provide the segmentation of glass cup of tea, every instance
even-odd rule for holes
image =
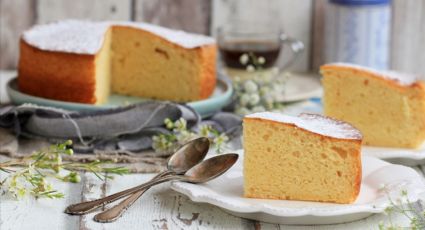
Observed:
[[[232,77],[238,76],[239,77],[249,78],[249,73],[253,68],[258,71],[280,72],[292,64],[304,47],[303,43],[286,35],[276,23],[257,21],[235,21],[219,28],[217,32],[217,38],[221,60],[221,64],[223,64],[228,75]],[[291,57],[284,63],[279,63],[279,58],[285,53],[283,49],[287,44],[292,52]]]

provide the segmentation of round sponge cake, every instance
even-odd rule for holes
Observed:
[[[111,92],[126,95],[181,102],[199,100],[209,97],[215,88],[216,78],[216,45],[213,38],[201,35],[191,34],[143,23],[117,22],[96,22],[70,20],[36,26],[24,33],[20,42],[20,56],[18,74],[19,90],[29,94],[46,98],[83,103],[100,104],[105,102]]]

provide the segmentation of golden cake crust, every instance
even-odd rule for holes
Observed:
[[[370,71],[366,68],[354,68],[349,65],[342,65],[334,64],[330,63],[332,64],[326,64],[321,66],[320,69],[321,72],[328,71],[328,70],[335,71],[351,71],[355,74],[357,73],[361,73],[378,80],[386,83],[390,86],[396,88],[400,90],[406,90],[404,89],[409,88],[413,89],[416,88],[422,90],[423,92],[424,98],[425,96],[425,83],[421,81],[415,80],[410,81],[404,84],[398,80],[385,77],[385,74],[377,74],[377,72],[372,72]]]
[[[40,97],[74,102],[87,103],[96,103],[95,90],[95,80],[93,77],[95,69],[95,55],[87,55],[47,51],[41,50],[30,45],[21,39],[20,42],[20,55],[18,73],[18,83],[20,91],[32,95]]]
[[[213,92],[216,86],[216,69],[215,62],[217,54],[217,49],[216,45],[210,45],[208,46],[196,48],[198,49],[201,57],[202,62],[201,71],[201,84],[200,97],[201,99],[205,99],[209,97]]]

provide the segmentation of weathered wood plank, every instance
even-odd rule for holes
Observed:
[[[391,69],[419,74],[425,76],[425,57],[425,53],[421,51],[425,50],[425,17],[422,16],[425,14],[425,2],[420,0],[413,0],[409,1],[399,0],[393,0],[392,24],[391,61]]]
[[[83,186],[80,195],[80,200],[77,202],[87,201],[97,199],[105,196],[106,194],[107,185],[107,181],[103,181],[96,177],[94,174],[90,173],[85,173],[82,182]],[[96,212],[85,215],[79,217],[79,229],[82,230],[97,229],[95,228],[89,227],[89,223],[94,222],[92,219],[93,217],[96,213],[94,213]]]
[[[310,67],[311,39],[312,35],[312,14],[313,4],[311,0],[302,1],[280,0],[269,0],[265,1],[249,0],[234,0],[230,1],[226,0],[218,0],[213,1],[212,26],[211,30],[214,35],[216,32],[217,28],[228,23],[233,19],[251,19],[267,18],[279,21],[285,33],[294,38],[301,40],[305,46],[305,51],[301,54],[299,58],[290,69],[297,71],[308,71]],[[286,47],[283,57],[281,61],[284,62],[290,58],[290,51]]]
[[[17,200],[12,197],[2,194],[0,194],[0,229],[4,230],[13,229],[31,230],[32,229],[78,229],[79,219],[77,216],[69,216],[63,212],[68,204],[78,202],[80,199],[82,184],[73,184],[62,182],[53,178],[52,180],[54,187],[65,194],[65,198],[61,199],[39,199],[37,200],[31,197],[26,197],[21,200]],[[8,175],[0,171],[0,181],[4,179]]]
[[[91,1],[83,0],[74,0],[70,1],[66,0],[38,0],[37,9],[37,23],[45,23],[57,20],[72,18],[79,19],[104,20],[130,20],[131,16],[131,0],[89,0]]]
[[[35,0],[0,0],[0,69],[15,69],[17,65],[19,50],[19,39],[22,32],[33,24],[35,20]]]
[[[208,34],[209,32],[211,16],[211,1],[207,0],[135,0],[135,5],[133,14],[135,21],[144,21],[163,26],[171,28],[184,30],[186,31],[204,34]]]
[[[144,194],[142,198],[135,203],[120,219],[113,223],[103,224],[92,221],[93,214],[87,215],[82,222],[85,229],[133,229],[137,228],[150,229],[204,229],[208,228],[233,229],[240,229],[250,226],[250,222],[230,215],[213,206],[191,202],[189,199],[173,191],[169,188],[169,184],[165,184],[154,187]],[[155,174],[133,174],[122,177],[116,177],[113,181],[109,181],[108,185],[106,189],[106,194],[111,194],[147,181]],[[101,197],[102,191],[98,183],[95,190],[93,187],[90,199]]]
[[[388,223],[388,216],[381,214],[376,214],[364,219],[357,221],[348,223],[331,225],[300,226],[288,225],[278,225],[260,222],[254,222],[254,223],[251,229],[272,230],[278,230],[282,229],[289,230],[307,230],[311,229],[320,230],[333,230],[346,229],[355,230],[374,229],[378,229],[378,226],[381,221],[384,223]],[[409,222],[407,218],[401,215],[394,215],[393,218],[394,223],[403,226],[408,226]]]

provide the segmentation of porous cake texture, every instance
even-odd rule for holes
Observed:
[[[296,200],[344,203],[353,203],[360,192],[361,176],[361,156],[360,152],[362,137],[359,131],[347,123],[319,115],[305,114],[295,117],[269,112],[250,114],[243,119],[244,170],[244,197],[254,198]]]
[[[334,63],[322,66],[320,70],[323,76],[322,82],[324,89],[323,103],[325,115],[349,122],[361,131],[364,138],[364,144],[375,146],[410,148],[419,148],[425,139],[425,84],[417,80],[415,76],[393,72],[382,72],[356,65],[341,63]]]
[[[215,88],[216,80],[216,45],[213,38],[164,28],[144,23],[116,22],[96,22],[72,20],[68,20],[36,26],[24,33],[20,42],[20,56],[18,72],[19,89],[25,93],[46,98],[83,103],[100,104],[106,101],[111,92],[127,95],[182,102],[198,100],[209,97]]]

